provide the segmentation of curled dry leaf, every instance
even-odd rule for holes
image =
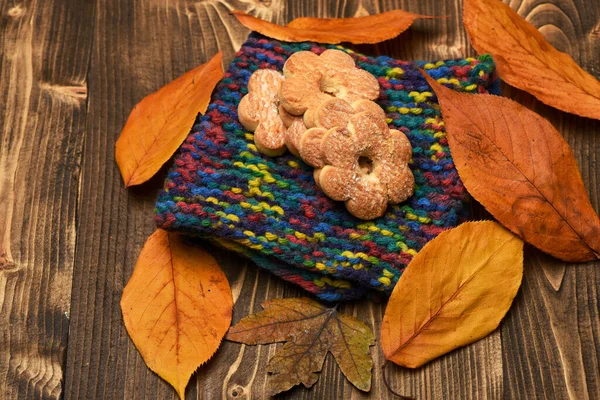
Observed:
[[[288,390],[294,386],[303,383],[305,387],[310,387],[317,381],[327,353],[331,352],[343,373],[354,386],[363,391],[370,391],[372,363],[369,348],[374,342],[374,335],[366,325],[352,317],[339,313],[333,308],[327,308],[309,298],[270,299],[262,303],[264,311],[246,317],[230,329],[226,338],[232,341],[244,343],[250,345],[286,342],[284,346],[277,351],[267,366],[272,395]]]
[[[209,103],[212,92],[214,88],[223,75],[222,62],[222,53],[218,52],[209,62],[197,67],[141,100],[131,112],[124,128],[116,144],[116,160],[121,172],[126,187],[141,184],[151,178],[174,153],[187,136],[198,113],[204,113]]]
[[[464,23],[472,44],[479,53],[490,53],[496,63],[500,77],[509,84],[530,93],[546,104],[564,111],[586,117],[600,119],[600,82],[576,64],[570,56],[554,48],[535,27],[526,21],[507,5],[498,0],[464,0]]]
[[[483,221],[466,223],[442,233],[426,245],[413,259],[394,288],[386,309],[381,330],[381,343],[386,359],[405,367],[416,368],[452,350],[483,338],[496,328],[510,307],[521,283],[523,270],[523,241],[495,222]]]
[[[572,151],[560,134],[547,120],[517,103],[506,98],[486,94],[474,95],[456,92],[441,85],[424,73],[437,96],[442,109],[451,152],[459,174],[469,193],[478,201],[501,223],[516,234],[543,251],[565,261],[580,262],[597,259],[600,252],[600,221],[593,208],[588,197]]]
[[[386,12],[362,17],[350,18],[299,18],[292,21],[287,26],[281,26],[256,18],[241,11],[233,10],[234,14],[243,25],[252,30],[274,39],[291,42],[313,41],[323,43],[335,44],[343,42],[348,42],[356,44],[376,43],[394,38],[409,28],[416,19],[425,19],[434,17],[415,14],[399,10],[394,10]]]
[[[158,229],[148,239],[138,259],[133,274],[123,292],[121,304],[125,325],[130,336],[149,368],[172,385],[182,400],[189,378],[196,368],[211,358],[218,348],[231,322],[233,302],[228,281],[213,257],[202,249],[185,244],[180,236]]]

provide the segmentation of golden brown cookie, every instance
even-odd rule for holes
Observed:
[[[254,72],[251,76],[248,83],[248,94],[242,98],[238,107],[238,116],[241,123],[246,129],[254,132],[254,141],[257,148],[260,152],[270,156],[275,156],[283,154],[286,150],[285,143],[285,132],[286,128],[278,110],[279,102],[278,95],[281,84],[285,78],[277,71],[265,69],[261,69]]]
[[[307,130],[301,135],[301,139],[298,147],[300,156],[305,163],[316,168],[320,168],[325,165],[321,149],[321,140],[328,131],[328,129],[316,127]]]
[[[327,50],[319,56],[324,62],[325,66],[324,73],[324,77],[321,84],[321,90],[334,96],[352,102],[359,99],[364,99],[375,100],[379,95],[379,85],[377,79],[370,73],[355,66],[354,61],[351,56],[344,52],[339,50]]]
[[[305,124],[309,119],[314,127],[305,131],[300,138],[296,145],[299,155],[306,163],[314,167],[319,168],[324,166],[323,158],[320,150],[321,146],[321,140],[327,130],[337,127],[346,127],[353,114],[360,112],[369,112],[374,115],[379,122],[378,128],[383,132],[388,129],[384,122],[385,120],[385,114],[381,108],[375,103],[371,101],[362,99],[355,101],[352,105],[344,100],[336,98],[330,98],[314,109],[316,111],[309,116],[309,110],[305,113],[304,118]]]
[[[347,126],[329,129],[325,135],[320,139],[322,156],[324,165],[318,174],[318,184],[329,198],[340,201],[344,201],[349,212],[361,219],[373,219],[384,215],[388,203],[396,204],[404,201],[413,194],[414,178],[408,166],[412,151],[409,141],[401,132],[389,129],[380,115],[368,112],[363,112],[351,116]]]
[[[281,105],[290,113],[296,115],[301,115],[310,107],[314,107],[331,96],[320,90],[320,83],[323,76],[322,71],[321,62],[318,55],[308,51],[295,52],[284,64],[283,70],[287,83],[281,86],[279,94]]]
[[[351,102],[361,99],[376,99],[379,95],[379,85],[377,79],[369,73],[356,67],[353,58],[341,50],[327,50],[319,56],[311,52],[303,51],[292,54],[285,64],[283,70],[286,79],[280,87],[280,97],[281,105],[291,114],[300,115],[310,109],[315,108],[330,97],[337,97]]]
[[[359,99],[351,103],[355,113],[368,112],[377,115],[380,119],[384,120],[387,118],[385,113],[383,109],[376,103],[372,101],[363,99]]]
[[[320,127],[328,129],[338,126],[346,127],[346,126],[351,115],[355,114],[355,111],[351,104],[342,99],[334,98],[330,98],[323,102],[317,107],[307,110],[304,116],[304,122],[307,127]]]
[[[301,117],[294,116],[293,122],[291,124],[286,130],[285,135],[285,143],[289,151],[295,156],[301,158],[299,151],[300,144],[301,138],[303,134],[307,129]]]
[[[333,97],[323,102],[315,108],[307,110],[304,116],[304,120],[305,124],[308,128],[313,127],[322,127],[328,129],[338,126],[345,127],[353,114],[364,112],[369,112],[377,115],[380,119],[385,120],[386,116],[382,108],[374,102],[369,100],[361,99],[355,101],[351,104],[344,100]]]
[[[299,118],[300,117],[295,115],[288,113],[280,104],[278,108],[279,115],[283,122],[285,126],[289,128],[295,120]]]

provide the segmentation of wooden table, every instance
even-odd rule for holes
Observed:
[[[420,21],[398,39],[373,46],[358,46],[365,53],[381,52],[406,59],[436,59],[474,55],[461,24],[461,2],[432,0],[380,1],[235,0],[191,1],[182,0],[136,1],[0,0],[0,398],[133,399],[175,399],[175,391],[147,368],[124,329],[119,300],[145,239],[153,232],[153,204],[166,170],[145,185],[125,191],[114,157],[115,142],[133,106],[146,95],[222,50],[227,65],[248,34],[229,12],[237,8],[280,24],[299,16],[350,17],[398,8],[428,15],[448,15],[447,19]],[[419,399],[513,398],[600,399],[600,263],[566,265],[529,248],[522,288],[501,327],[488,337],[413,371],[390,368],[390,382],[396,390]],[[586,70],[600,78],[600,0],[504,0],[536,26],[558,48],[570,54]],[[213,359],[193,376],[185,398],[261,399],[265,397],[265,367],[277,346],[249,347],[226,341]],[[511,90],[517,99],[550,119],[572,146],[594,207],[600,210],[600,123],[551,110],[522,92]],[[238,256],[221,252],[216,255],[229,276],[236,301],[234,321],[258,309],[265,298],[300,296],[303,292],[261,271]],[[329,356],[320,379],[312,390],[297,388],[280,397],[316,399],[392,398],[383,385],[380,368],[375,367],[371,394],[365,395],[351,387]],[[368,323],[377,334],[385,306],[365,301],[342,305],[342,310]],[[376,346],[372,353],[376,367],[383,363],[382,352]]]

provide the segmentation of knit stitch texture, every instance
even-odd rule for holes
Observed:
[[[435,96],[418,70],[417,65],[440,82],[456,90],[471,93],[496,92],[495,68],[490,56],[434,62],[405,62],[382,56],[374,58],[357,54],[340,46],[281,42],[253,33],[242,47],[214,92],[206,114],[199,117],[178,153],[156,205],[155,223],[160,228],[210,240],[250,258],[258,265],[328,301],[359,298],[370,291],[388,295],[412,258],[425,244],[444,230],[456,226],[466,215],[466,192],[452,161],[441,115]],[[266,68],[281,71],[286,60],[294,51],[307,50],[319,54],[330,47],[348,52],[360,67],[378,78],[381,90],[378,104],[386,111],[389,127],[405,133],[414,148],[410,167],[415,177],[415,195],[402,204],[390,206],[384,216],[372,221],[362,221],[348,213],[343,203],[330,200],[315,185],[312,168],[290,154],[274,158],[259,153],[253,143],[253,135],[242,127],[237,118],[237,105],[247,91],[248,79],[255,69]]]

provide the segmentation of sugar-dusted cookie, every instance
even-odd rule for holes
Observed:
[[[359,218],[368,220],[383,216],[389,203],[399,203],[413,195],[414,178],[408,166],[412,153],[411,145],[404,134],[395,130],[389,130],[384,120],[372,112],[363,112],[351,116],[347,126],[329,129],[320,140],[322,157],[324,166],[315,174],[319,185],[327,196],[338,201],[344,201],[349,212]]]
[[[301,117],[288,113],[280,104],[278,108],[279,115],[283,122],[285,126],[289,128],[295,120],[296,120]]]
[[[305,124],[308,128],[313,127],[321,127],[329,129],[338,126],[346,127],[350,117],[354,114],[362,112],[370,112],[385,120],[386,116],[382,108],[374,102],[366,99],[360,99],[350,103],[342,99],[333,97],[328,99],[315,108],[307,110],[304,116],[304,120]]]
[[[265,69],[261,69],[254,72],[251,76],[248,83],[248,94],[242,98],[238,107],[238,116],[241,123],[246,129],[254,132],[254,141],[257,148],[260,152],[270,156],[275,156],[283,154],[286,150],[285,141],[285,133],[286,127],[278,111],[279,102],[278,95],[281,84],[285,78],[277,71]]]
[[[377,104],[369,100],[360,99],[355,101],[351,104],[342,99],[334,98],[330,98],[322,103],[314,109],[314,112],[307,111],[304,116],[305,125],[313,127],[303,133],[296,145],[300,157],[308,164],[316,168],[320,168],[325,165],[321,151],[321,140],[328,130],[337,127],[346,127],[352,115],[361,112],[368,112],[381,121],[385,121],[385,113]],[[389,129],[384,124],[380,124],[381,129],[385,130]]]
[[[285,143],[289,151],[295,156],[301,158],[299,151],[300,144],[301,138],[304,133],[307,129],[301,117],[295,116],[294,117],[290,125],[285,132]]]
[[[321,145],[322,139],[328,131],[326,128],[315,127],[306,130],[301,136],[300,142],[298,147],[300,156],[305,163],[316,168],[322,168],[325,164],[322,152]]]
[[[308,110],[315,108],[330,97],[337,97],[352,102],[361,99],[373,100],[379,96],[379,85],[377,79],[368,72],[357,68],[352,57],[342,51],[336,50],[326,50],[320,56],[308,51],[301,51],[293,54],[285,63],[283,71],[286,78],[280,89],[280,98],[281,104],[290,114],[301,115]]]

